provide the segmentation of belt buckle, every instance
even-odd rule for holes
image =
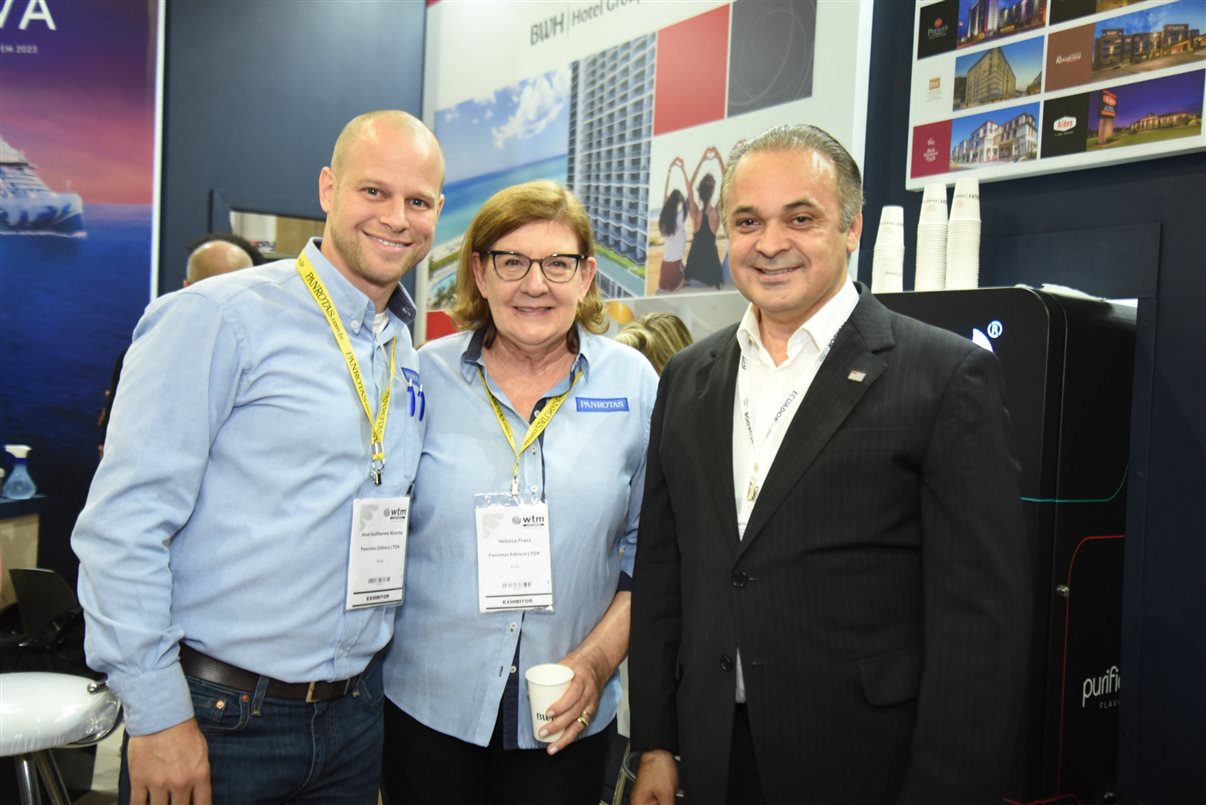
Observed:
[[[320,683],[312,680],[308,687],[305,699],[305,703],[316,703],[320,700],[314,698],[315,687]]]

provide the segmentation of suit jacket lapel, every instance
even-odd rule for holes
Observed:
[[[707,441],[715,440],[714,446],[704,451],[708,456],[713,456],[716,466],[712,468],[700,468],[700,472],[707,480],[707,492],[714,502],[718,519],[727,537],[736,542],[736,505],[734,500],[732,442],[733,414],[737,370],[740,354],[734,327],[729,335],[713,353],[713,360],[701,366],[696,375],[696,392],[699,404],[700,438]]]
[[[860,299],[849,319],[841,329],[788,428],[781,446],[763,484],[748,523],[740,552],[744,552],[847,417],[886,367],[886,360],[876,353],[890,348],[894,343],[888,311],[859,283]]]

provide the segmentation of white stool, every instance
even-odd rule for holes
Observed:
[[[70,805],[66,789],[50,750],[88,745],[100,741],[109,734],[118,722],[120,704],[104,685],[84,677],[66,674],[34,672],[0,674],[0,756],[15,756],[23,805],[39,805],[38,773],[45,782],[52,805]]]

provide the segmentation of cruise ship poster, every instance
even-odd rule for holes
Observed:
[[[157,0],[91,0],[84,2],[13,0],[0,4],[0,287],[5,303],[5,326],[0,329],[0,354],[4,354],[5,376],[0,388],[0,443],[30,444],[29,468],[47,507],[41,513],[41,542],[65,550],[67,534],[82,504],[97,457],[97,418],[117,355],[129,342],[133,327],[152,295],[157,50],[160,26]]]

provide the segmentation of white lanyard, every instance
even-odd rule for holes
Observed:
[[[756,500],[762,480],[762,466],[765,462],[769,438],[778,428],[785,427],[791,420],[790,414],[799,403],[803,395],[798,386],[793,386],[781,404],[760,438],[755,436],[750,409],[749,369],[746,357],[743,353],[741,357],[738,378],[738,394],[742,417],[751,447],[752,468],[749,472],[746,500],[751,503]]]

